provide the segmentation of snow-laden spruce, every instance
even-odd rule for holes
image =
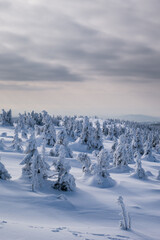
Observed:
[[[109,173],[108,171],[109,163],[110,159],[108,151],[106,149],[102,149],[97,156],[97,163],[93,163],[90,167],[92,176],[88,181],[89,185],[98,186],[96,187],[106,188],[111,187],[115,185],[115,181],[111,178]]]
[[[25,151],[26,155],[20,164],[23,165],[25,165],[22,170],[22,174],[26,175],[30,177],[31,177],[32,171],[31,167],[32,163],[32,158],[35,153],[36,151],[37,153],[37,146],[35,137],[35,133],[33,131],[28,141],[27,142],[27,146]]]
[[[6,110],[2,109],[1,120],[2,125],[5,126],[13,126],[12,112],[11,109],[8,111],[4,111]]]
[[[114,153],[114,166],[119,168],[126,167],[128,166],[127,157],[126,150],[125,139],[125,135],[121,135],[118,141],[118,143],[116,147],[116,149]]]
[[[143,160],[152,161],[150,162],[155,162],[156,160],[157,159],[153,156],[152,151],[152,138],[151,134],[150,134],[147,139],[145,144],[144,153],[142,157]]]
[[[80,137],[81,141],[82,144],[86,144],[89,150],[90,149],[94,149],[101,150],[103,148],[102,133],[100,126],[100,124],[97,120],[94,128],[92,122],[89,122],[89,118],[86,116],[85,115],[83,122],[83,127],[82,132]]]
[[[57,135],[57,138],[56,143],[53,148],[52,150],[51,148],[50,154],[51,156],[58,157],[60,153],[60,147],[62,146],[64,147],[65,155],[66,158],[71,158],[73,157],[73,153],[72,152],[68,145],[67,135],[65,129],[63,129],[59,131]]]
[[[36,189],[38,189],[42,187],[42,182],[43,184],[44,179],[46,179],[48,175],[47,176],[47,172],[49,168],[48,164],[45,161],[44,156],[43,154],[43,158],[39,153],[38,150],[36,150],[33,155],[31,159],[31,173],[32,187],[32,191],[36,191]],[[44,148],[43,151],[44,153]]]
[[[4,165],[0,162],[0,179],[5,180],[7,180],[11,178],[10,174],[9,174]],[[1,156],[0,159],[1,161]]]
[[[44,137],[46,140],[47,145],[53,147],[55,145],[56,139],[56,134],[55,127],[54,127],[52,118],[48,115],[46,117],[45,115],[44,121],[45,125],[44,126],[44,131],[43,133]]]
[[[139,128],[135,131],[137,132],[133,135],[132,146],[133,151],[134,155],[138,152],[142,155],[144,154],[143,144],[142,143],[141,132]]]
[[[55,170],[56,170],[58,174],[58,178],[56,182],[53,184],[53,188],[62,191],[72,191],[74,190],[76,186],[75,182],[75,178],[69,172],[71,168],[68,162],[65,158],[65,147],[62,145],[61,144],[59,151],[59,156],[57,162],[54,162],[53,165],[55,166]]]
[[[119,196],[118,200],[118,204],[119,204],[121,208],[121,212],[122,220],[120,222],[120,228],[124,230],[128,230],[131,229],[131,219],[129,214],[126,210],[126,209],[125,205],[123,201],[123,197],[121,196]]]
[[[23,150],[22,145],[22,141],[18,136],[18,124],[15,128],[14,136],[12,144],[13,149],[16,151],[22,152]]]
[[[77,157],[77,160],[81,162],[82,164],[82,171],[83,171],[85,175],[90,175],[91,173],[91,168],[90,170],[91,164],[91,160],[89,156],[85,153],[79,153]]]
[[[142,167],[141,156],[139,152],[137,152],[136,155],[136,165],[135,172],[131,174],[131,176],[139,179],[147,179],[147,176],[144,169]]]

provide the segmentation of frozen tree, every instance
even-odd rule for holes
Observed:
[[[55,168],[58,173],[58,180],[54,183],[53,188],[63,191],[73,191],[75,188],[76,187],[75,182],[75,178],[69,172],[71,167],[69,165],[65,158],[65,149],[63,145],[60,148],[59,157],[56,163],[54,163]]]
[[[131,219],[129,214],[127,213],[125,205],[123,201],[123,197],[121,196],[119,196],[118,201],[119,206],[120,204],[121,210],[122,220],[120,222],[120,228],[124,230],[132,229],[131,228]]]
[[[156,159],[152,154],[152,144],[151,139],[152,139],[151,135],[149,135],[147,140],[145,144],[144,153],[142,157],[142,159],[144,159],[148,161],[152,161],[155,162],[156,160]]]
[[[93,163],[90,167],[90,169],[92,176],[90,179],[91,186],[92,185],[96,185],[94,186],[109,188],[107,187],[112,187],[115,183],[115,181],[111,178],[109,173],[107,169],[108,169],[109,165],[109,155],[107,150],[106,149],[102,149],[99,153],[97,157],[97,163]]]
[[[45,162],[44,155],[44,151],[45,151],[43,148],[43,157],[39,154],[37,150],[34,153],[31,159],[31,173],[32,187],[32,191],[34,191],[42,186],[43,180],[47,178],[47,171],[49,167],[49,165]],[[44,146],[43,147],[44,149]]]
[[[15,128],[14,137],[13,141],[12,146],[16,151],[20,151],[20,153],[23,149],[22,148],[22,141],[18,136],[18,124]]]
[[[160,171],[159,169],[158,174],[156,179],[159,180],[160,180]]]
[[[2,113],[1,117],[2,125],[7,126],[13,126],[12,112],[11,109],[8,111],[7,112],[3,109],[2,108]]]
[[[92,145],[93,137],[93,128],[92,123],[89,122],[89,119],[86,115],[83,120],[83,127],[82,132],[80,137],[81,139],[82,144],[86,144],[87,145],[89,149],[91,149],[93,144]]]
[[[99,121],[96,121],[96,127],[94,129],[93,134],[92,147],[98,150],[101,150],[103,147],[102,132],[101,130]]]
[[[48,163],[46,161],[46,141],[44,138],[42,146],[41,163],[42,161],[41,165],[43,169],[43,178],[47,178],[48,174],[47,172],[49,171],[50,167]]]
[[[135,172],[130,176],[136,177],[140,179],[146,179],[147,177],[147,176],[144,169],[142,168],[141,157],[139,153],[140,152],[137,152],[136,157],[136,167]]]
[[[59,131],[57,135],[57,138],[56,143],[53,148],[52,150],[51,148],[50,154],[51,156],[55,156],[55,157],[59,156],[60,147],[63,145],[65,150],[65,157],[68,158],[72,158],[73,156],[71,149],[68,146],[67,135],[65,130],[63,129]]]
[[[75,141],[78,137],[80,137],[82,131],[83,125],[83,121],[81,120],[75,120],[74,125],[74,137]]]
[[[83,164],[82,167],[82,171],[86,174],[90,174],[91,173],[90,168],[91,164],[91,160],[89,156],[85,153],[80,153],[79,155],[78,153],[77,160],[79,161]]]
[[[12,177],[10,175],[3,164],[0,162],[0,179],[5,180],[9,179]]]
[[[113,129],[113,125],[109,125],[108,128],[108,132],[107,139],[112,140],[113,140],[114,134]]]
[[[104,121],[103,124],[102,131],[105,136],[109,135],[108,134],[108,132],[107,121]]]
[[[46,117],[45,115],[45,121],[44,119],[45,124],[44,129],[44,137],[46,140],[48,146],[52,146],[53,147],[56,141],[56,132],[53,124],[52,119],[48,114]]]
[[[37,146],[35,138],[35,136],[34,132],[33,132],[30,137],[27,143],[27,146],[25,151],[26,155],[22,162],[19,164],[24,165],[25,165],[22,170],[22,173],[29,176],[30,177],[31,177],[32,171],[31,167],[32,163],[32,158],[35,153],[37,154]]]
[[[98,170],[98,175],[102,175],[100,176],[105,177],[109,175],[107,170],[109,167],[109,161],[110,159],[108,151],[106,149],[102,149],[99,153],[97,157],[98,165],[97,172]]]
[[[144,153],[143,146],[142,142],[140,129],[138,128],[136,131],[136,133],[133,138],[132,145],[133,153],[136,154],[137,150],[142,156]]]
[[[115,166],[120,168],[124,166],[128,166],[127,158],[126,153],[125,139],[124,135],[121,135],[118,141],[118,144],[114,153],[114,164]]]

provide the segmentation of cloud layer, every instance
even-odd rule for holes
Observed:
[[[79,0],[62,0],[58,1],[54,0],[28,0],[24,1],[18,0],[0,0],[0,43],[0,81],[4,83],[2,89],[16,89],[14,83],[6,84],[8,82],[22,82],[24,88],[26,82],[41,82],[63,83],[83,83],[94,84],[95,82],[111,84],[121,84],[123,87],[129,84],[134,85],[133,89],[141,88],[143,90],[147,84],[149,89],[152,84],[152,91],[160,86],[160,45],[159,41],[160,37],[160,17],[159,13],[160,5],[160,0],[117,0],[95,0],[91,1],[87,0],[83,2]]]

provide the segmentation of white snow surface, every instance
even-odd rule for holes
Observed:
[[[141,180],[130,177],[131,172],[126,172],[110,171],[110,175],[116,182],[115,186],[108,188],[100,188],[96,186],[87,184],[87,179],[83,178],[81,164],[76,160],[76,156],[79,152],[88,151],[85,147],[81,146],[78,141],[70,145],[74,155],[74,159],[68,159],[72,168],[71,173],[75,176],[77,189],[73,192],[61,192],[52,188],[49,184],[43,187],[41,191],[31,192],[31,184],[25,180],[21,178],[22,168],[20,164],[25,155],[14,151],[0,151],[1,160],[12,177],[11,180],[0,180],[0,240],[74,240],[78,239],[85,240],[135,240],[139,239],[150,240],[160,239],[160,181],[156,179],[160,165],[160,155],[156,154],[157,162],[143,161],[143,168],[147,171],[149,171],[153,174],[146,180]],[[132,229],[127,231],[119,229],[119,222],[121,219],[119,206],[116,201],[120,195],[123,196],[124,202],[132,220]],[[0,127],[0,135],[6,131],[7,135],[3,140],[8,147],[13,139],[14,128]],[[113,143],[104,139],[104,145],[109,151]],[[52,164],[52,157],[48,157],[47,160],[50,165]],[[90,151],[88,153],[92,160],[95,160]],[[129,167],[136,168],[133,164]]]

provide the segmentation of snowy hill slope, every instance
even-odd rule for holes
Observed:
[[[143,166],[146,171],[150,171],[153,175],[149,176],[147,180],[140,180],[130,177],[130,172],[121,173],[111,172],[110,175],[117,183],[111,188],[99,188],[89,185],[86,180],[82,176],[81,164],[74,158],[69,160],[72,167],[71,173],[75,176],[77,188],[74,192],[62,192],[55,190],[51,187],[51,183],[43,187],[42,191],[32,192],[30,183],[21,178],[22,167],[20,163],[24,157],[24,154],[8,150],[0,151],[1,161],[13,178],[7,181],[0,180],[0,240],[16,240],[20,239],[31,240],[36,239],[41,240],[45,239],[49,240],[53,239],[57,240],[61,239],[70,240],[80,239],[91,240],[102,240],[106,239],[119,240],[133,239],[158,240],[160,232],[159,228],[160,216],[160,181],[155,179],[160,169],[160,155],[156,155],[158,162],[153,162],[143,161]],[[120,208],[117,203],[117,198],[122,195],[128,211],[132,219],[132,230],[126,231],[119,229],[119,222],[121,218],[120,214]],[[4,139],[5,144],[9,147],[11,143],[13,134],[13,128],[8,128],[0,127],[0,134],[6,131],[7,135]],[[73,152],[74,156],[83,150],[77,144],[74,152],[74,142],[72,145]],[[106,148],[111,149],[111,141],[104,139],[104,144]],[[49,157],[48,162],[51,166],[53,158]],[[130,164],[132,170],[135,164]]]

